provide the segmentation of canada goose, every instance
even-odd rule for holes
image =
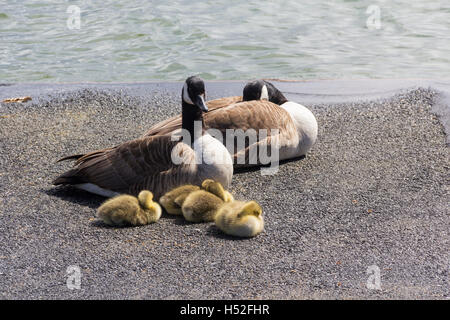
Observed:
[[[245,132],[250,132],[250,129],[259,130],[263,129],[267,130],[267,135],[257,135],[257,141],[252,144],[247,144],[240,148],[228,148],[233,157],[233,165],[238,166],[261,165],[260,159],[249,159],[254,154],[250,151],[263,147],[269,147],[272,143],[277,146],[279,153],[279,160],[285,160],[305,155],[316,142],[318,130],[316,118],[309,109],[297,103],[287,100],[283,94],[270,82],[262,80],[255,80],[247,84],[243,91],[242,101],[238,101],[240,97],[231,97],[227,102],[232,101],[236,102],[227,105],[224,98],[210,101],[209,103],[215,104],[215,108],[204,116],[206,130],[212,128],[220,130],[225,144],[226,129],[241,129]],[[143,136],[162,135],[176,133],[181,127],[181,116],[176,116],[157,124],[147,131]],[[279,134],[275,136],[271,134],[271,129],[279,129]],[[235,147],[238,145],[236,135],[234,141]]]
[[[243,90],[243,94],[242,101],[261,100],[267,100],[278,105],[281,105],[288,101],[286,97],[271,83],[265,80],[254,80],[247,83]]]
[[[225,191],[220,183],[207,178],[202,184],[202,190],[198,190],[191,193],[187,196],[182,206],[182,212],[185,219],[191,222],[208,222],[213,221],[218,208],[225,202],[234,200],[230,193]]]
[[[133,226],[144,225],[158,221],[161,216],[162,210],[158,203],[152,201],[153,195],[150,191],[144,190],[139,193],[138,198],[130,195],[120,195],[107,200],[98,208],[97,213],[98,217],[104,221],[107,225],[118,226],[131,225]]]
[[[109,197],[122,193],[137,195],[142,189],[151,190],[157,199],[169,190],[184,184],[200,185],[204,179],[211,178],[219,182],[227,188],[231,182],[233,170],[231,157],[224,145],[205,131],[203,119],[203,113],[208,111],[204,101],[205,93],[204,81],[194,76],[187,79],[182,90],[182,127],[191,136],[179,137],[174,141],[172,136],[154,136],[133,140],[112,148],[91,152],[79,158],[76,162],[76,167],[59,176],[53,183],[57,185],[71,185],[89,192]],[[69,160],[73,156],[64,158]]]
[[[181,207],[184,201],[188,195],[192,192],[200,189],[200,186],[188,185],[182,185],[166,193],[160,197],[159,202],[166,211],[168,213],[174,215],[182,215]]]
[[[253,201],[248,202],[238,201],[224,203],[218,210],[215,217],[215,223],[218,228],[227,234],[240,237],[252,237],[262,232],[264,228],[264,221],[262,215],[262,208],[257,202]]]

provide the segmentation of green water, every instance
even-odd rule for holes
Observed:
[[[450,1],[355,1],[348,0],[312,1],[287,0],[273,1],[231,0],[201,1],[115,1],[111,0],[49,1],[12,1],[0,0],[0,82],[127,82],[157,80],[181,80],[192,74],[198,74],[207,79],[235,79],[266,78],[297,79],[364,78],[450,78]],[[80,28],[76,29],[76,22],[67,11],[70,5],[80,9]]]

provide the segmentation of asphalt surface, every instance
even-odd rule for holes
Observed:
[[[320,139],[307,157],[282,164],[275,176],[262,176],[259,170],[237,173],[233,178],[231,192],[239,199],[254,199],[263,206],[266,230],[256,238],[241,240],[222,235],[213,224],[192,224],[164,215],[157,224],[131,228],[110,228],[95,219],[95,211],[104,199],[71,188],[51,186],[51,180],[71,166],[70,162],[54,163],[59,157],[113,145],[137,137],[153,124],[180,111],[180,83],[102,86],[82,85],[0,87],[0,99],[14,94],[32,95],[33,101],[22,104],[0,104],[0,299],[257,299],[261,298],[278,299],[449,299],[449,248],[449,150],[443,123],[447,120],[432,113],[436,104],[440,104],[441,113],[447,112],[440,93],[422,88],[392,92],[386,97],[362,101],[360,97],[343,102],[321,102],[320,97],[306,104],[318,118]],[[238,94],[242,87],[241,82],[211,84],[210,98]],[[66,285],[68,266],[79,266],[81,273],[80,289],[69,290]],[[367,288],[368,268],[375,265],[380,271],[380,290]],[[302,84],[289,83],[291,98]]]

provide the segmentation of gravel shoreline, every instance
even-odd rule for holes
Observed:
[[[108,228],[94,218],[95,210],[103,199],[71,188],[51,186],[52,179],[70,167],[70,163],[54,163],[62,156],[109,146],[138,137],[153,124],[179,112],[179,90],[154,89],[144,96],[132,96],[118,89],[104,90],[92,88],[52,94],[50,99],[34,100],[25,104],[0,104],[0,299],[238,299],[242,298],[295,299],[335,298],[348,299],[449,298],[449,200],[448,185],[449,151],[443,126],[431,110],[438,93],[421,88],[398,94],[388,99],[360,102],[306,105],[316,114],[319,125],[319,140],[308,157],[282,164],[276,176],[261,176],[258,170],[239,173],[234,176],[231,190],[238,199],[254,199],[262,205],[266,222],[266,230],[254,239],[238,240],[223,235],[211,224],[188,224],[181,220],[164,216],[157,224],[135,228]],[[79,266],[82,273],[81,290],[69,290],[66,286],[66,268],[71,265]],[[366,287],[368,266],[377,265],[381,273],[381,290],[370,290]],[[219,96],[215,92],[208,98]]]

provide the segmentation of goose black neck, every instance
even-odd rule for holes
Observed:
[[[188,104],[183,101],[182,106],[182,129],[187,130],[190,134],[191,140],[188,142],[192,145],[195,139],[203,135],[204,131],[204,127],[203,112],[197,107],[193,105]],[[202,124],[199,127],[199,121]]]
[[[288,100],[284,95],[280,93],[279,97],[278,98],[278,102],[277,104],[281,105],[287,102],[288,102]]]

